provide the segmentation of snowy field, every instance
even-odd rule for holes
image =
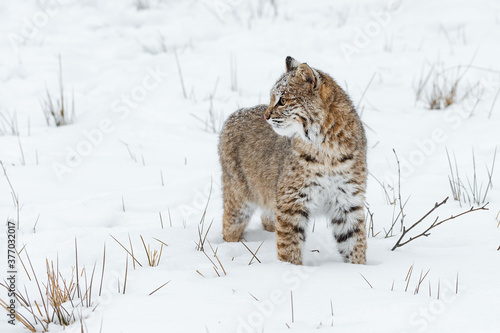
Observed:
[[[7,259],[9,224],[18,222],[15,282],[26,302],[16,300],[17,313],[38,331],[102,332],[499,332],[500,323],[500,170],[492,165],[500,138],[500,3],[495,0],[461,1],[372,0],[306,1],[252,1],[234,0],[176,1],[19,0],[0,3],[0,158],[8,176],[0,172],[0,215],[6,225],[0,236],[2,285],[11,275]],[[351,97],[367,129],[369,173],[367,197],[368,263],[362,266],[342,263],[326,220],[317,220],[310,226],[304,252],[305,266],[295,266],[277,261],[275,235],[264,231],[256,215],[245,233],[243,243],[225,243],[222,238],[220,171],[217,153],[218,133],[225,118],[238,108],[269,102],[269,90],[283,71],[288,54],[332,75]],[[424,232],[433,223],[489,203],[486,210],[473,211],[431,229],[429,233],[391,251],[401,235],[401,210],[406,230],[445,198],[449,200],[404,236],[401,243]],[[55,126],[54,117],[44,115],[49,93],[55,109],[61,96],[59,58],[62,65],[65,111],[68,116],[74,106],[74,121],[66,126]],[[0,332],[30,332],[21,322],[11,325],[6,311],[0,321]],[[71,294],[58,305],[45,293],[54,289]],[[11,300],[3,286],[0,295],[3,303]],[[150,267],[147,249],[158,254]],[[48,280],[47,263],[57,276]]]

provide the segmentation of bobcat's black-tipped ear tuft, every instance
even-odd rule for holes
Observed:
[[[300,64],[300,62],[299,62],[290,56],[287,56],[286,61],[286,71],[289,72],[296,69]]]

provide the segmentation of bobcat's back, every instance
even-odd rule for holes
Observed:
[[[244,196],[250,199],[251,203],[271,209],[276,199],[276,192],[277,180],[282,172],[285,159],[290,155],[290,140],[277,134],[266,122],[264,116],[267,106],[262,104],[254,107],[241,109],[232,114],[226,121],[222,130],[218,148],[223,174],[223,183],[226,187],[233,186],[233,192],[238,192],[237,196]]]

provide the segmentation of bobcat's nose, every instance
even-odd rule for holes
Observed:
[[[269,110],[270,109],[266,110],[265,115],[264,113],[264,117],[266,121],[270,119],[270,114],[271,114]]]

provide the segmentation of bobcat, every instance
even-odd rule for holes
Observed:
[[[271,89],[269,105],[261,105],[236,111],[226,121],[220,136],[219,153],[222,170],[223,203],[224,207],[223,224],[223,239],[229,242],[239,241],[255,209],[262,208],[262,224],[266,230],[276,232],[278,256],[280,260],[298,265],[302,264],[301,244],[305,239],[306,226],[312,216],[321,214],[329,218],[340,253],[346,262],[361,264],[366,262],[366,235],[364,215],[365,190],[367,173],[366,162],[366,139],[362,124],[349,97],[337,83],[327,74],[297,61],[291,57],[286,57],[286,71]]]

